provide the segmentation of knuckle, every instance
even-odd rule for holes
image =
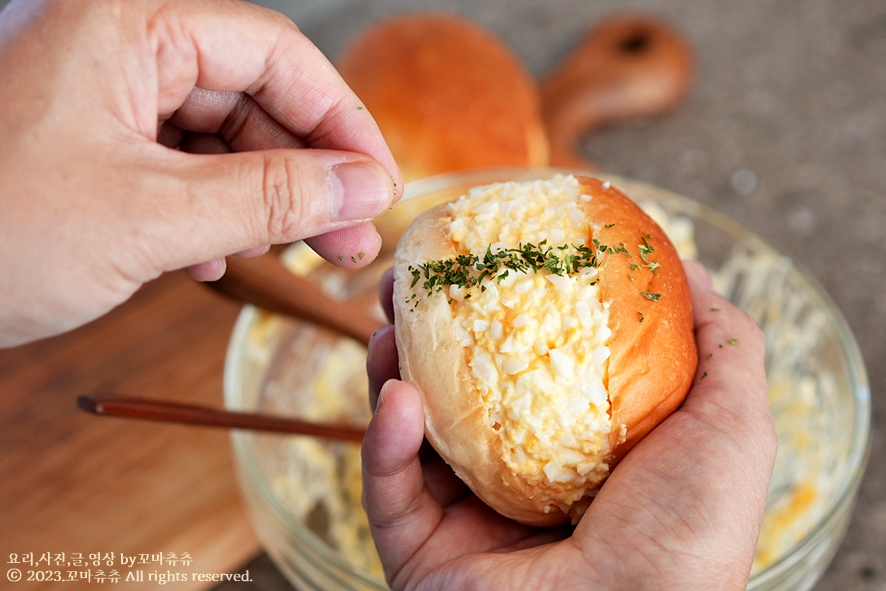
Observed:
[[[305,201],[301,197],[298,185],[299,173],[295,164],[279,152],[270,152],[265,154],[262,169],[262,189],[269,242],[284,242],[304,238],[300,235],[303,222],[309,213],[305,210]]]

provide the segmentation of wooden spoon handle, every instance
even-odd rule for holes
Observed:
[[[644,17],[619,17],[606,22],[590,30],[577,46],[540,84],[543,117],[548,131],[551,153],[551,164],[555,166],[588,166],[587,162],[575,154],[575,143],[579,135],[602,125],[634,117],[651,115],[673,108],[687,93],[692,83],[694,62],[691,48],[679,33],[659,21]]]
[[[281,433],[309,435],[328,439],[361,442],[365,430],[353,427],[317,424],[293,418],[278,417],[260,414],[237,412],[199,406],[127,396],[111,392],[97,392],[80,395],[76,401],[81,409],[96,415],[110,416],[214,427],[254,430]]]
[[[270,311],[307,321],[352,338],[366,345],[373,333],[382,323],[371,315],[367,309],[334,299],[313,282],[293,274],[272,254],[254,258],[227,257],[227,271],[219,281],[205,283],[208,287],[239,301],[252,304]]]

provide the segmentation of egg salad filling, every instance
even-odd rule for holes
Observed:
[[[543,502],[566,510],[601,482],[608,472],[609,436],[611,429],[607,383],[609,349],[608,306],[602,302],[595,263],[565,272],[551,272],[551,267],[508,269],[483,278],[475,285],[446,285],[454,314],[455,330],[463,345],[472,349],[470,368],[483,396],[490,426],[501,436],[505,463],[514,474],[538,490]],[[476,188],[449,206],[452,221],[448,231],[458,254],[481,256],[519,250],[527,245],[547,245],[537,250],[552,250],[565,262],[585,254],[593,232],[583,210],[590,196],[582,194],[578,180],[571,176],[526,183],[509,182]]]

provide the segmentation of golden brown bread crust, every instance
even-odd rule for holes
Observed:
[[[600,284],[604,301],[610,301],[609,326],[614,333],[610,341],[609,380],[608,388],[612,409],[614,461],[618,461],[642,438],[681,404],[695,374],[697,355],[690,293],[681,259],[662,229],[632,201],[614,187],[605,188],[598,179],[582,178],[582,188],[593,196],[586,209],[589,218],[597,222],[595,238],[605,245],[617,245],[623,241],[629,248],[633,257],[609,256],[605,260]],[[656,273],[644,266],[638,248],[645,239],[654,250],[647,259],[661,264]],[[625,441],[618,444],[618,429],[623,424],[628,428]],[[657,302],[644,295],[662,294]]]
[[[626,245],[631,256],[617,253],[601,256],[600,283],[604,302],[609,301],[610,351],[608,385],[613,423],[611,466],[682,403],[696,371],[697,359],[690,294],[680,258],[659,226],[618,190],[595,179],[581,178],[582,192],[593,196],[585,208],[593,227],[593,239],[610,246]],[[510,472],[503,460],[501,440],[491,426],[480,394],[468,367],[468,349],[460,345],[454,329],[453,315],[445,295],[428,296],[418,284],[413,289],[409,266],[454,257],[456,248],[447,235],[448,213],[443,205],[418,217],[399,242],[394,263],[394,300],[396,336],[403,379],[415,385],[422,395],[425,408],[427,439],[479,497],[502,514],[527,524],[549,526],[568,520],[564,513],[534,500],[535,490]],[[638,246],[653,247],[645,261]],[[660,264],[655,273],[645,265],[652,261]],[[413,292],[421,301],[413,312]],[[626,426],[626,435],[622,440],[620,425]]]
[[[340,73],[375,118],[407,181],[449,171],[500,166],[540,166],[548,164],[547,141],[541,117],[537,86],[520,62],[500,40],[477,25],[457,16],[429,14],[408,14],[391,18],[365,30],[346,49],[337,64]]]

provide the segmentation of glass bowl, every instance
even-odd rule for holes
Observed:
[[[611,175],[589,173],[612,181],[662,222],[685,258],[697,256],[711,270],[718,290],[757,319],[766,334],[770,400],[780,443],[760,542],[748,590],[805,591],[813,586],[829,563],[844,534],[867,458],[870,428],[870,401],[866,372],[856,343],[839,311],[813,278],[804,270],[742,226],[707,207],[667,191]],[[240,483],[258,535],[269,555],[297,588],[325,590],[378,590],[387,589],[360,502],[360,449],[356,444],[326,442],[308,437],[267,435],[238,431],[232,437]],[[309,324],[286,319],[246,306],[240,314],[228,350],[224,382],[227,407],[365,425],[370,415],[366,399],[365,348]],[[392,248],[403,229],[419,211],[459,196],[472,186],[503,180],[530,180],[574,171],[503,169],[443,175],[407,184],[406,197],[377,223],[387,249]],[[376,294],[379,277],[390,265],[390,249],[364,270],[348,273],[324,262],[302,245],[295,245],[282,256],[293,272],[313,278],[332,294],[372,309],[382,318]]]

